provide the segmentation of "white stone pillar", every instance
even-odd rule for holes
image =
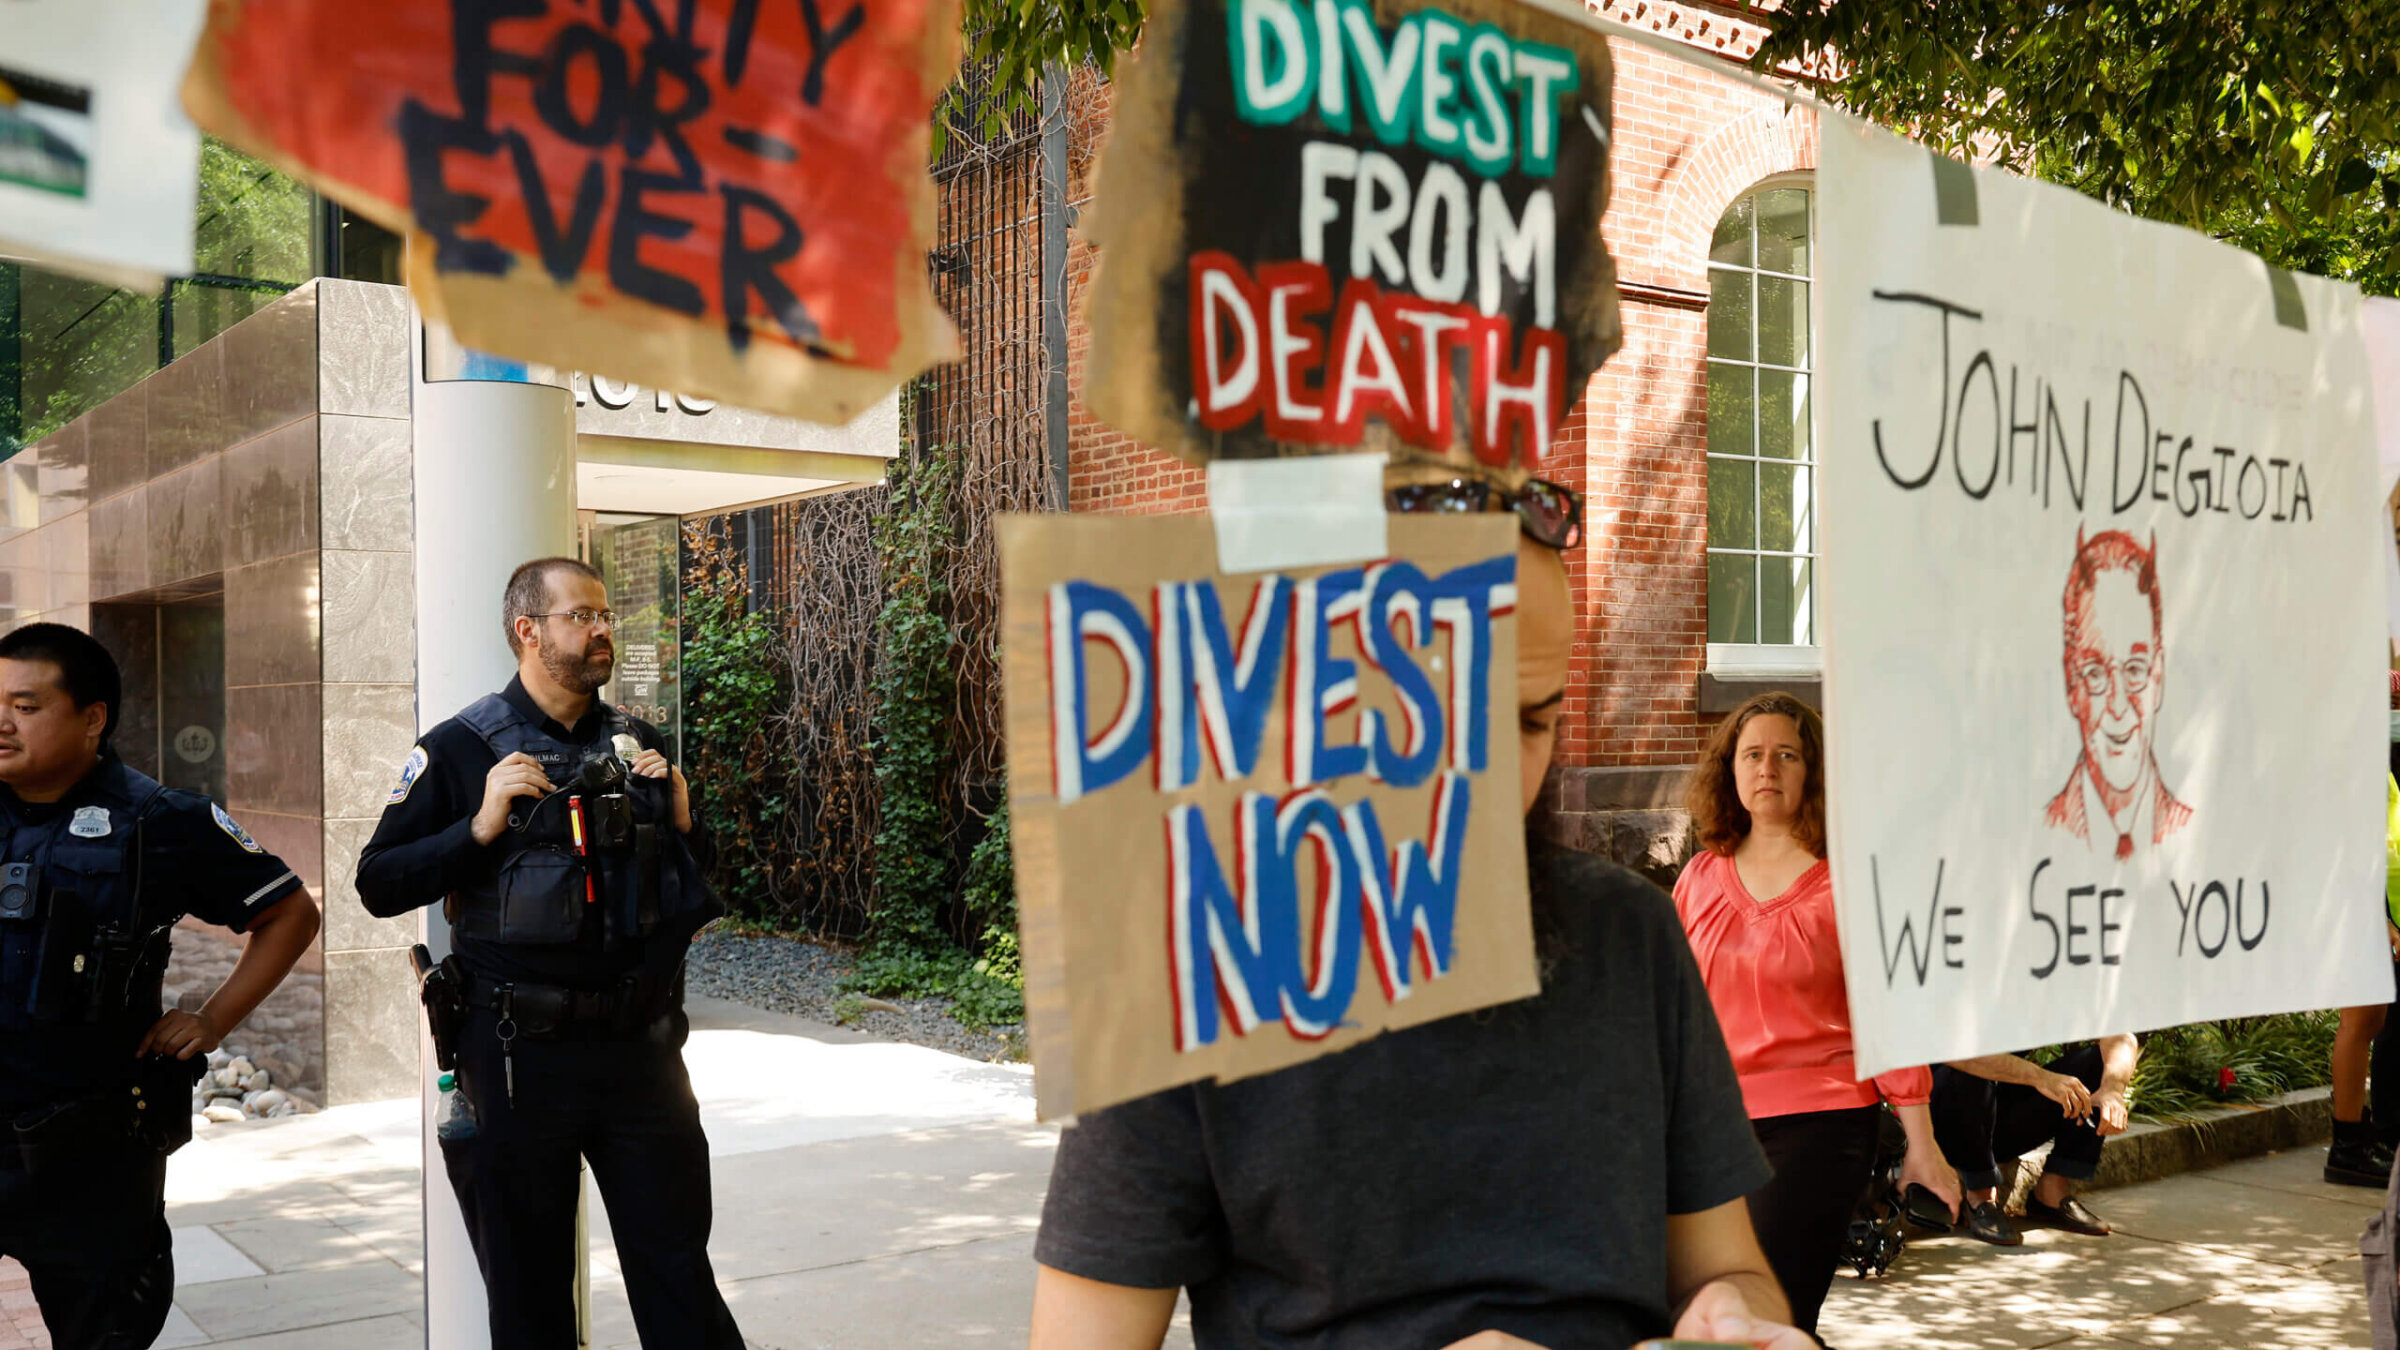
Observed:
[[[524,560],[576,552],[574,407],[571,392],[554,386],[480,381],[440,381],[414,384],[414,490],[418,721],[420,734],[483,695],[501,690],[516,672],[501,617],[503,588],[511,571]],[[420,1022],[423,1088],[424,1262],[428,1350],[490,1350],[485,1292],[434,1133],[441,1104],[432,1049]],[[420,933],[437,960],[448,953],[448,929],[436,905],[420,911]]]

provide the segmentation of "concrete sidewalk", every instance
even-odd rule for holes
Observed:
[[[977,1062],[705,998],[692,1003],[694,1033],[686,1054],[711,1141],[716,1219],[711,1251],[726,1295],[752,1345],[782,1350],[824,1346],[890,1347],[1021,1344],[1030,1300],[1030,1247],[1056,1133],[1033,1122],[1030,1069]],[[418,1103],[408,1100],[331,1109],[316,1115],[206,1129],[171,1162],[167,1215],[176,1240],[177,1304],[158,1346],[269,1350],[415,1350],[423,1341]],[[635,1346],[603,1208],[594,1201],[592,1252],[595,1347]],[[12,1350],[12,1316],[31,1313],[20,1271],[0,1266],[0,1350]]]
[[[1819,1329],[1827,1344],[1839,1350],[2020,1350],[2053,1346],[2100,1350],[2272,1347],[2315,1350],[2368,1345],[2366,1301],[2356,1241],[2369,1216],[2382,1206],[2382,1192],[2322,1183],[2323,1148],[2309,1147],[2089,1196],[2088,1201],[2117,1231],[2099,1240],[2046,1229],[2029,1230],[2022,1248],[1995,1248],[1958,1235],[1912,1241],[1888,1280],[1869,1282],[1837,1277]]]
[[[1056,1135],[1033,1122],[1028,1069],[989,1065],[715,1000],[698,1000],[688,1058],[711,1138],[716,1222],[711,1252],[726,1295],[751,1345],[769,1350],[943,1350],[964,1346],[1022,1347],[1030,1302],[1032,1243]],[[1888,1281],[1837,1280],[1822,1330],[1837,1350],[1986,1350],[2365,1346],[2365,1305],[2355,1241],[2381,1193],[2321,1184],[2321,1149],[2305,1148],[2092,1196],[2120,1232],[2101,1240],[2036,1229],[2022,1249],[1993,1249],[1957,1236],[1914,1241]],[[168,1217],[177,1241],[177,1307],[159,1346],[268,1350],[415,1350],[423,1344],[417,1104],[407,1100],[207,1130],[171,1164]],[[603,1209],[593,1206],[594,1345],[635,1346]],[[15,1330],[31,1313],[29,1296],[0,1262],[0,1350],[41,1343]],[[1168,1346],[1188,1350],[1189,1332],[1179,1324]]]

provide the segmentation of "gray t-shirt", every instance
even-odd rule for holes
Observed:
[[[1431,1350],[1491,1328],[1555,1350],[1617,1350],[1670,1329],[1664,1228],[1668,1214],[1701,1212],[1745,1195],[1769,1179],[1710,1003],[1669,897],[1630,872],[1586,855],[1537,846],[1530,860],[1536,911],[1554,928],[1556,959],[1538,998],[1385,1035],[1341,1054],[1250,1080],[1182,1087],[1087,1116],[1061,1139],[1035,1252],[1042,1265],[1125,1287],[1187,1287],[1200,1350]]]

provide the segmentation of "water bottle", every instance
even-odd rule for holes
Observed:
[[[464,1141],[474,1138],[480,1131],[471,1100],[458,1087],[455,1073],[443,1073],[437,1081],[437,1086],[444,1096],[444,1103],[437,1125],[437,1137],[444,1143]]]

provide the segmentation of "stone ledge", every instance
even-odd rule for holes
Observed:
[[[1560,846],[1602,857],[1643,875],[1664,889],[1671,889],[1676,875],[1691,851],[1689,819],[1681,810],[1657,810],[1554,811],[1541,813],[1534,824],[1537,835]]]
[[[1679,807],[1688,767],[1593,767],[1557,766],[1548,773],[1538,805],[1546,809],[1575,813],[1595,811],[1653,809]]]
[[[1710,672],[1699,675],[1696,694],[1699,712],[1704,715],[1719,715],[1731,712],[1753,696],[1770,692],[1788,692],[1813,709],[1822,710],[1822,677],[1815,675],[1756,675]]]
[[[2193,1120],[2137,1125],[2108,1142],[2092,1185],[2096,1188],[2128,1185],[2225,1163],[2273,1151],[2326,1141],[2331,1135],[2330,1088],[2321,1087],[2284,1094],[2263,1103],[2220,1108]]]
[[[2321,1087],[2288,1093],[2261,1103],[2220,1108],[2186,1121],[2134,1124],[2125,1134],[2106,1141],[2097,1174],[2085,1188],[2095,1190],[2126,1186],[2225,1164],[2269,1152],[2323,1142],[2331,1136],[2330,1088]],[[2018,1210],[2038,1178],[2047,1147],[2019,1160],[2007,1206]]]

